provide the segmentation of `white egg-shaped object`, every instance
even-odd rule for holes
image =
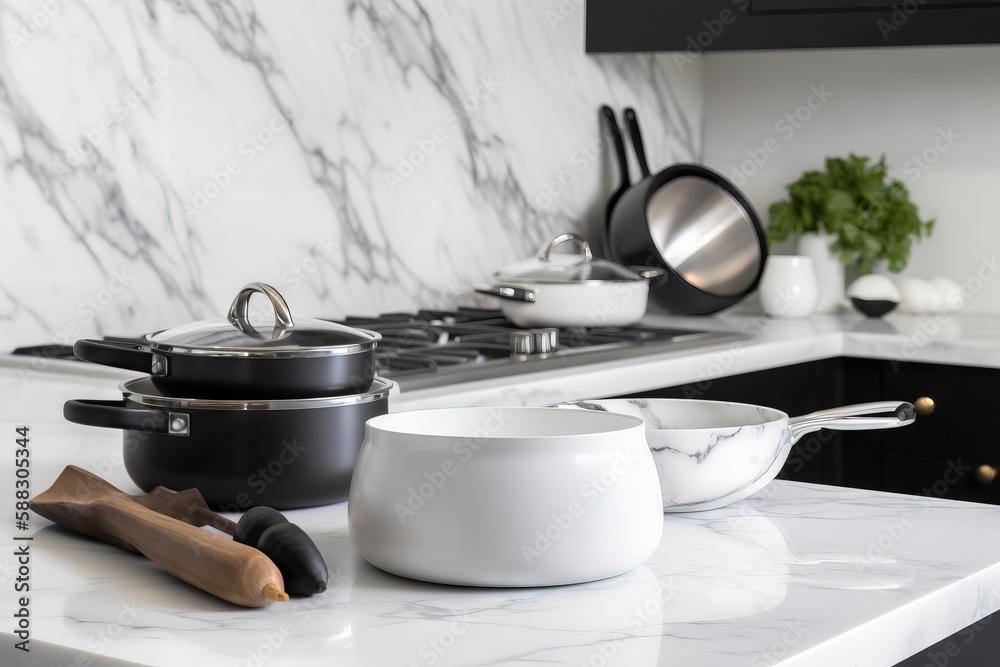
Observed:
[[[965,299],[960,285],[955,281],[949,278],[941,276],[936,276],[929,281],[938,289],[944,299],[943,312],[955,312],[962,309],[965,303]]]

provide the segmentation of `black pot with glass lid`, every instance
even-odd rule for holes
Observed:
[[[300,398],[364,393],[371,387],[375,374],[374,350],[381,337],[378,333],[317,319],[293,319],[286,302],[274,288],[256,281],[245,286],[233,301],[228,317],[202,321],[145,335],[141,341],[135,343],[89,339],[77,340],[73,354],[85,361],[148,373],[156,389],[170,395],[198,398]],[[268,298],[274,310],[274,323],[269,328],[255,327],[249,320],[250,297],[258,292]]]

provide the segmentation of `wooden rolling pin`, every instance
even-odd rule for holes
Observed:
[[[258,550],[151,510],[135,502],[128,496],[105,482],[111,490],[93,483],[91,474],[74,466],[67,466],[50,488],[32,500],[29,507],[38,514],[72,530],[104,540],[121,547],[135,549],[176,577],[218,597],[241,606],[262,607],[276,601],[288,601],[281,573],[271,560]]]

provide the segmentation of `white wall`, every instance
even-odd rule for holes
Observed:
[[[765,222],[769,204],[784,197],[784,186],[806,170],[822,168],[824,157],[852,152],[877,157],[885,152],[893,176],[903,180],[924,216],[938,219],[933,237],[916,247],[904,275],[923,277],[946,275],[975,290],[977,273],[990,277],[999,269],[984,261],[1000,254],[1000,47],[933,47],[898,49],[865,49],[830,51],[791,51],[712,54],[704,57],[705,113],[705,162],[738,182],[741,175],[737,170],[755,153],[759,159],[766,140],[773,137],[772,152],[759,168],[750,162],[745,183],[741,186]],[[968,311],[1000,312],[1000,280],[987,281],[967,304]],[[824,103],[815,95],[811,101],[816,110],[805,108],[814,88],[830,94]],[[790,123],[785,116],[798,112],[807,121]],[[933,164],[918,164],[925,153]]]

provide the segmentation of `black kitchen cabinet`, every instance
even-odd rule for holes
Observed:
[[[882,434],[882,474],[885,490],[902,493],[939,496],[963,500],[1000,504],[1000,483],[995,480],[1000,462],[1000,447],[992,434],[996,431],[991,423],[1000,411],[995,389],[1000,383],[1000,370],[994,369],[915,363],[868,362],[882,366],[883,389],[887,395],[927,396],[934,400],[933,414],[918,419],[919,428],[912,433],[888,430]]]
[[[959,631],[899,663],[894,667],[982,667],[997,665],[997,656],[1000,651],[1000,612],[996,612]]]
[[[873,401],[933,399],[933,413],[921,415],[913,425],[899,429],[843,432],[825,431],[806,435],[794,446],[779,477],[794,480],[876,490],[1000,504],[1000,448],[993,438],[992,420],[1000,411],[993,387],[1000,386],[1000,370],[946,365],[848,358],[835,358],[686,384],[634,395],[650,397],[698,398],[759,404],[776,408],[794,416],[841,405]]]
[[[586,4],[586,49],[587,53],[661,51],[678,51],[678,65],[704,51],[766,49],[870,47],[932,45],[1000,44],[1000,2],[992,0],[835,0],[588,0]]]

